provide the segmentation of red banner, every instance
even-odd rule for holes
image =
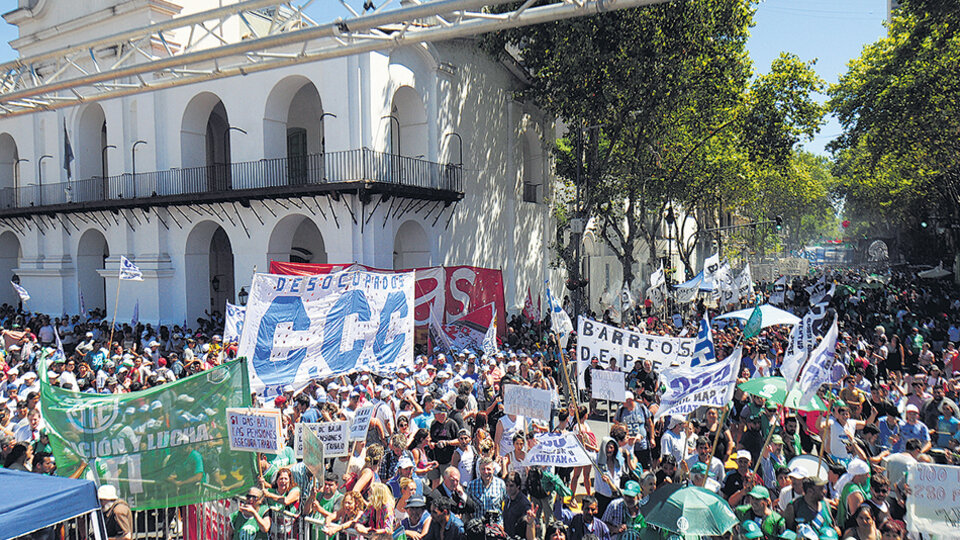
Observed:
[[[498,335],[505,338],[506,320],[506,311],[501,270],[467,266],[438,267],[414,269],[416,275],[415,292],[415,319],[418,326],[428,325],[432,313],[440,324],[449,324],[492,302],[496,307]],[[270,262],[270,272],[274,274],[291,275],[315,275],[348,270],[361,270],[373,272],[392,273],[411,270],[395,270],[379,269],[358,264],[322,264]]]

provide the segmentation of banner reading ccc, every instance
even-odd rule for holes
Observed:
[[[270,400],[287,384],[299,389],[313,379],[341,375],[363,370],[379,373],[394,373],[402,366],[412,366],[414,321],[414,272],[387,274],[360,271],[311,276],[256,274],[253,281],[238,353],[248,359],[252,389]]]

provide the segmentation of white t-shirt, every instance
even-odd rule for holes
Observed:
[[[828,427],[830,440],[830,453],[834,456],[844,459],[852,459],[854,456],[847,451],[845,443],[841,440],[841,436],[847,435],[839,421],[832,416]],[[846,431],[853,433],[856,428],[856,421],[851,419],[846,422]]]

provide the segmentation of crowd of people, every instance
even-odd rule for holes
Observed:
[[[920,280],[912,273],[892,271],[880,276],[850,271],[829,275],[838,285],[829,307],[840,328],[833,382],[819,390],[828,411],[800,413],[738,390],[725,409],[702,408],[692,415],[656,417],[662,387],[650,359],[639,359],[626,376],[628,392],[608,424],[596,422],[599,412],[586,387],[577,391],[575,334],[561,351],[548,322],[515,317],[499,354],[451,350],[417,355],[412,367],[387,376],[364,372],[312,382],[304,388],[255,405],[282,410],[285,434],[291,447],[296,423],[348,420],[364,405],[374,405],[366,440],[354,444],[348,457],[330,459],[323,477],[315,477],[289,446],[276,455],[259,455],[261,478],[247,493],[232,520],[235,539],[294,537],[310,523],[317,539],[403,536],[415,540],[449,540],[510,537],[553,540],[667,538],[669,531],[653,531],[644,509],[659,489],[679,484],[711,490],[733,510],[740,524],[725,535],[738,538],[894,540],[908,538],[904,522],[907,492],[905,469],[912,461],[960,464],[960,291],[950,282]],[[99,312],[73,317],[29,314],[7,305],[0,308],[4,345],[0,370],[0,445],[4,467],[51,475],[57,471],[41,415],[38,368],[46,365],[49,384],[92,394],[133,392],[178,380],[233,358],[237,349],[206,328],[198,332],[180,326],[122,325],[112,330]],[[746,341],[738,324],[714,323],[713,336],[718,360],[744,344],[741,381],[779,373],[791,327],[769,327]],[[708,296],[669,311],[646,303],[625,315],[620,325],[655,335],[695,335],[704,313],[719,314]],[[592,465],[567,468],[530,466],[525,460],[540,432],[572,433],[593,459]],[[502,391],[506,383],[558,391],[554,417],[549,422],[504,413]],[[807,289],[819,276],[793,278],[781,307],[801,317],[809,308]],[[722,311],[766,301],[773,287],[761,283],[755,296]],[[682,308],[684,326],[674,326],[672,310]],[[612,368],[590,358],[588,370]]]

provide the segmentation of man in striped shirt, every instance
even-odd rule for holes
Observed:
[[[502,515],[507,494],[505,484],[503,480],[494,476],[495,466],[491,458],[483,458],[479,465],[479,476],[468,484],[467,491],[474,500],[477,506],[477,513],[475,517],[483,517],[491,510],[497,511],[498,519],[497,524],[502,525]]]

